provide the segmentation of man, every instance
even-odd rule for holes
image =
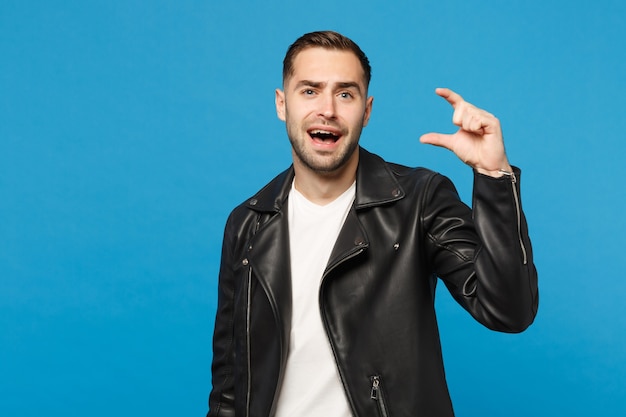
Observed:
[[[448,89],[435,90],[454,108],[453,123],[460,128],[454,135],[425,134],[420,141],[450,149],[475,171],[473,210],[461,203],[451,182],[435,172],[388,163],[359,147],[359,135],[371,116],[373,98],[367,95],[371,69],[367,57],[354,42],[335,32],[315,32],[303,36],[290,46],[283,64],[283,90],[276,90],[276,114],[285,122],[293,156],[293,165],[231,213],[226,225],[219,279],[218,310],[215,324],[212,375],[213,387],[209,400],[209,416],[453,416],[453,412],[446,384],[434,307],[436,279],[440,277],[456,300],[475,318],[489,328],[506,332],[522,332],[534,319],[538,303],[537,280],[524,216],[521,210],[519,188],[520,171],[511,167],[505,154],[499,122],[494,116],[465,102],[461,96]]]

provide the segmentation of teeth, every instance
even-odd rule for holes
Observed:
[[[323,134],[337,136],[333,133],[328,131],[322,130],[315,130],[310,133],[312,134]]]

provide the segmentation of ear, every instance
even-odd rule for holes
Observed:
[[[369,96],[371,97],[368,97],[366,102],[366,106],[363,118],[363,127],[367,126],[368,123],[371,115],[373,104],[374,96]]]
[[[275,102],[277,115],[280,120],[285,121],[286,119],[285,99],[285,95],[283,91],[279,89],[275,89]]]

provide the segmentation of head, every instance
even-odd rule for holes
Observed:
[[[371,68],[369,60],[365,54],[355,42],[348,38],[334,31],[319,31],[305,34],[296,40],[288,49],[283,61],[283,87],[288,79],[294,74],[294,59],[299,53],[308,48],[316,47],[325,49],[352,52],[358,59],[363,70],[364,82],[368,88],[371,78]]]
[[[367,96],[371,71],[368,59],[358,46],[354,42],[342,35],[329,31],[305,34],[289,47],[283,63],[283,90],[276,89],[276,105],[278,117],[286,122],[287,132],[292,146],[296,176],[299,170],[307,170],[319,175],[327,175],[336,173],[347,168],[355,171],[358,160],[357,149],[362,128],[368,124],[374,98]]]

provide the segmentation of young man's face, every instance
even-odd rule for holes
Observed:
[[[284,81],[284,91],[276,90],[276,104],[278,117],[286,123],[287,131],[293,150],[295,167],[303,166],[317,173],[334,173],[350,161],[358,159],[357,147],[362,128],[367,125],[371,113],[373,98],[367,96],[367,88],[363,69],[357,57],[351,52],[314,47],[306,49],[295,57],[292,76]]]

